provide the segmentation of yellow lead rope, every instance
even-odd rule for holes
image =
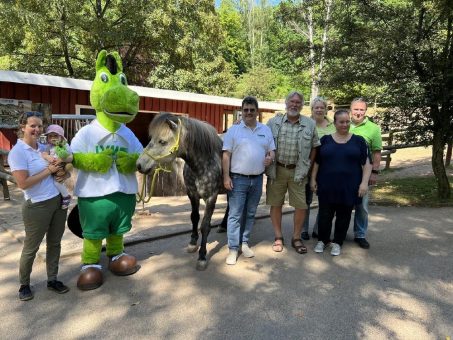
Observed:
[[[152,197],[154,190],[156,180],[159,172],[166,172],[171,173],[172,169],[168,166],[162,165],[159,161],[171,155],[179,150],[180,137],[181,131],[181,127],[182,125],[180,119],[177,120],[179,124],[177,137],[174,145],[170,148],[168,153],[164,155],[153,155],[146,150],[143,153],[150,157],[152,159],[157,162],[158,166],[154,171],[152,180],[150,190],[148,195],[146,195],[146,191],[147,175],[143,173],[143,176],[141,192],[136,195],[136,203],[142,202],[143,205],[149,202]]]

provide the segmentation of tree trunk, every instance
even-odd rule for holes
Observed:
[[[433,137],[432,163],[433,171],[437,181],[438,197],[440,199],[448,199],[451,195],[450,184],[447,176],[446,171],[443,160],[443,156],[445,145],[441,131],[435,131]]]

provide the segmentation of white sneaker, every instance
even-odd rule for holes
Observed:
[[[315,247],[314,248],[314,252],[319,253],[323,253],[323,252],[326,247],[326,246],[323,241],[318,241]]]
[[[229,253],[226,259],[226,264],[231,265],[235,265],[237,261],[238,253],[238,251],[230,248]]]
[[[340,245],[336,243],[332,243],[331,255],[333,256],[337,256],[341,254],[341,247]]]
[[[247,243],[242,243],[241,250],[242,253],[244,257],[249,258],[251,258],[255,256],[254,252],[253,251],[248,245]]]

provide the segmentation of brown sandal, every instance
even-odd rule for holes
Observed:
[[[293,248],[294,248],[296,252],[300,254],[304,254],[307,253],[307,249],[305,245],[304,244],[301,239],[292,239],[291,244]],[[296,243],[300,243],[300,245],[296,245]]]
[[[274,252],[281,252],[283,251],[284,241],[283,237],[275,237],[274,243],[272,244],[272,248]]]

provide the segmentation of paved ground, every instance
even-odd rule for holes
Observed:
[[[142,266],[139,272],[129,277],[115,277],[106,271],[106,282],[100,289],[88,292],[78,291],[76,287],[79,265],[80,240],[68,232],[64,236],[60,278],[72,289],[66,295],[58,295],[46,289],[45,263],[39,258],[35,264],[32,279],[35,298],[27,303],[18,300],[17,266],[21,248],[20,195],[13,189],[13,201],[0,203],[0,315],[0,333],[2,339],[101,339],[114,338],[141,339],[275,339],[445,339],[453,334],[453,272],[451,245],[453,241],[453,212],[451,208],[432,209],[410,208],[373,207],[369,229],[370,251],[363,250],[354,245],[350,232],[341,257],[331,257],[328,251],[321,255],[313,253],[314,240],[308,240],[309,254],[298,255],[288,246],[282,254],[271,251],[272,228],[264,206],[260,208],[261,219],[257,220],[252,239],[256,257],[251,259],[240,258],[237,266],[227,266],[224,262],[227,253],[226,235],[213,232],[209,238],[210,267],[204,272],[195,271],[196,255],[184,252],[190,235],[183,235],[146,242],[127,247],[127,251],[137,256]],[[188,204],[185,198],[154,199],[144,211],[152,211],[151,216],[138,216],[134,221],[134,230],[128,240],[151,239],[169,232],[189,230]],[[289,245],[292,215],[286,214],[284,218],[286,240]],[[215,220],[221,220],[221,209],[216,213]]]

